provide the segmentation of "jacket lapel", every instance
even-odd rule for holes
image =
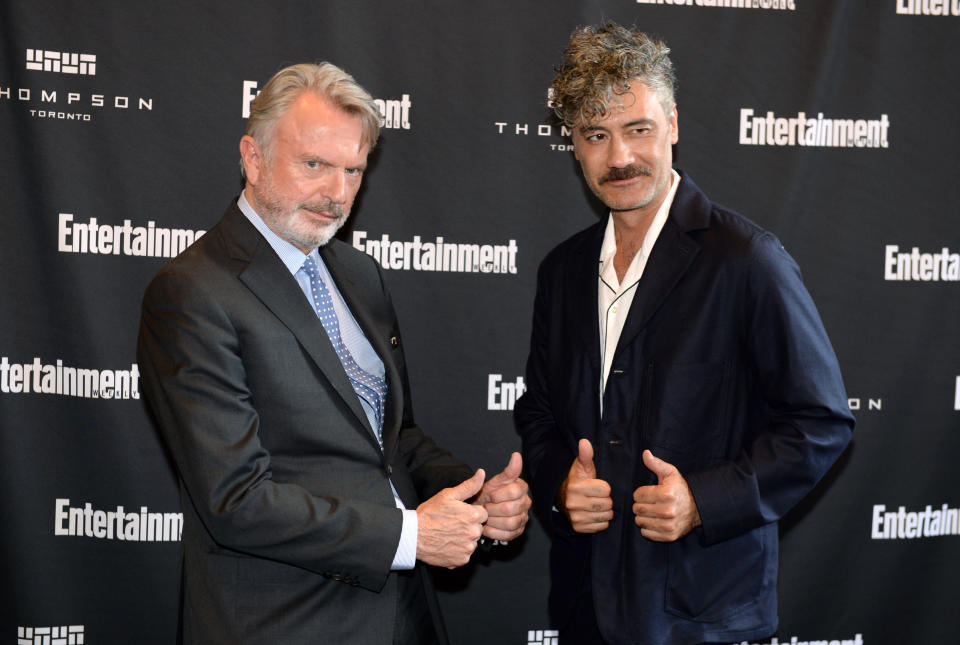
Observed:
[[[580,335],[580,342],[589,361],[593,382],[599,383],[601,353],[599,335],[598,290],[599,259],[606,223],[606,218],[590,229],[590,233],[571,254],[571,260],[567,265],[565,283],[569,288],[569,297],[565,298],[564,320],[572,321],[571,329],[578,330]]]
[[[704,195],[688,176],[681,172],[681,180],[667,219],[654,246],[639,283],[619,340],[616,352],[618,354],[642,331],[685,273],[699,252],[699,246],[687,232],[694,230],[706,228],[709,222],[710,204]]]
[[[357,429],[364,432],[376,444],[367,419],[338,357],[315,313],[306,300],[298,285],[268,243],[234,205],[224,218],[225,230],[229,241],[233,243],[230,249],[231,257],[246,263],[237,276],[263,304],[290,330],[354,415],[362,427]]]

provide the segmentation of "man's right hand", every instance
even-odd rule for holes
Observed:
[[[596,470],[593,460],[593,447],[588,439],[580,439],[578,447],[578,454],[560,488],[557,499],[558,507],[568,518],[574,530],[580,533],[595,533],[605,530],[613,516],[613,506],[610,486],[606,481],[596,478]]]
[[[483,524],[487,519],[487,512],[482,506],[472,505],[465,501],[478,494],[484,485],[485,473],[481,468],[474,475],[457,486],[444,489],[417,507],[418,524],[417,559],[432,565],[441,566],[451,569],[467,564],[483,531]]]

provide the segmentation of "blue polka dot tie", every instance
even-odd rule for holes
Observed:
[[[331,341],[352,386],[358,396],[370,404],[375,413],[377,423],[374,429],[382,451],[383,447],[382,429],[387,389],[385,380],[364,370],[358,365],[341,337],[338,318],[328,289],[318,272],[316,264],[312,257],[308,257],[302,267],[310,279],[312,297],[316,312]]]

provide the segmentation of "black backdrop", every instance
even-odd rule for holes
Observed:
[[[670,42],[680,78],[678,162],[710,196],[776,232],[800,265],[838,353],[858,425],[853,445],[820,488],[782,523],[781,642],[952,643],[958,640],[960,397],[960,154],[960,0],[898,0],[864,3],[822,0],[484,2],[85,2],[3,0],[0,4],[0,272],[0,516],[1,642],[34,643],[172,643],[174,634],[177,545],[149,528],[153,522],[177,523],[176,481],[139,398],[134,352],[140,297],[149,279],[166,259],[156,240],[170,234],[177,244],[210,227],[239,190],[238,153],[246,100],[281,65],[326,59],[345,67],[380,100],[390,119],[344,239],[515,246],[514,266],[451,271],[390,267],[387,273],[407,339],[415,406],[421,425],[462,458],[495,473],[519,444],[509,412],[525,363],[536,266],[552,245],[595,221],[600,209],[584,189],[566,139],[548,116],[545,89],[571,29],[610,18],[655,33]],[[546,614],[547,539],[534,521],[523,539],[456,572],[436,576],[454,643],[552,643],[556,638]]]

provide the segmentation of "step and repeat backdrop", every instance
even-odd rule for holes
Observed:
[[[385,130],[343,240],[377,258],[385,269],[407,340],[415,409],[422,427],[464,460],[497,473],[519,444],[511,413],[523,384],[537,265],[550,248],[603,215],[583,185],[566,132],[550,116],[545,92],[572,29],[610,19],[659,35],[670,44],[679,75],[677,167],[685,169],[708,195],[774,231],[799,263],[839,356],[857,426],[854,443],[813,494],[781,523],[780,631],[766,643],[934,644],[958,642],[960,563],[960,107],[960,0],[886,0],[866,3],[823,0],[596,0],[449,2],[93,2],[6,0],[0,4],[0,576],[0,644],[174,643],[181,511],[172,468],[146,413],[134,354],[141,294],[154,272],[214,224],[240,189],[238,145],[250,102],[267,78],[287,63],[329,60],[347,69],[378,99]],[[536,519],[523,538],[435,578],[453,643],[555,645],[558,636],[546,613],[548,539]]]

